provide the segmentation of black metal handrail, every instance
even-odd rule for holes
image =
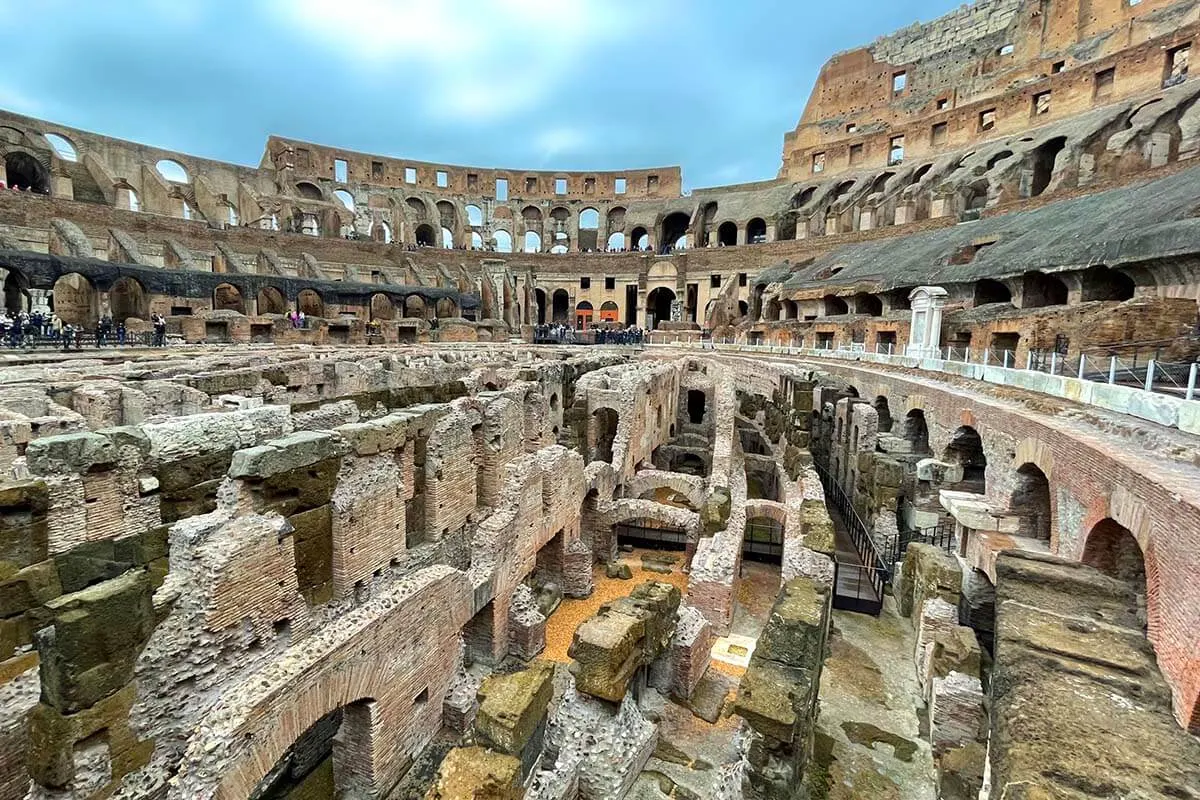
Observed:
[[[890,554],[888,564],[894,564],[903,559],[909,545],[913,543],[922,543],[935,545],[948,554],[953,554],[955,550],[955,543],[954,525],[952,521],[941,521],[935,526],[917,529],[901,529]],[[902,508],[899,515],[900,519],[904,519],[905,515]]]
[[[881,603],[884,591],[884,585],[890,578],[890,568],[880,557],[867,527],[858,514],[849,498],[823,465],[813,462],[824,489],[828,503],[838,511],[849,533],[860,563],[852,565],[839,560],[836,564],[838,572],[844,572],[848,570],[861,570],[872,590],[877,601]]]

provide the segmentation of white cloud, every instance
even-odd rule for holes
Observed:
[[[591,142],[591,137],[585,132],[575,128],[561,127],[546,129],[535,136],[534,145],[543,163],[547,162],[564,155],[582,152]]]
[[[431,117],[470,122],[490,120],[521,114],[568,87],[574,70],[591,51],[629,33],[621,27],[629,18],[615,8],[621,4],[599,0],[334,0],[277,0],[277,15],[334,58],[346,61],[382,86],[409,86],[422,103],[421,111]]]

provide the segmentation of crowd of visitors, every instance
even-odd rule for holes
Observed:
[[[62,350],[81,349],[88,330],[86,326],[66,322],[55,313],[46,314],[37,310],[30,312],[23,310],[10,315],[7,311],[0,311],[0,342],[10,348],[29,348],[40,345],[61,345]],[[124,321],[114,321],[110,314],[103,314],[91,331],[95,348],[137,344],[128,332]],[[153,346],[161,347],[166,345],[166,319],[160,314],[151,314],[153,333]]]
[[[535,325],[535,342],[569,344],[590,342],[584,331],[578,331],[563,323]],[[590,343],[617,345],[642,345],[645,339],[645,331],[637,326],[619,329],[591,328]]]

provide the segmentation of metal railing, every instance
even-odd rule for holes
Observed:
[[[828,505],[838,512],[854,546],[859,564],[835,556],[835,580],[834,607],[876,615],[882,610],[884,587],[890,576],[889,568],[880,558],[868,529],[857,513],[848,497],[823,464],[814,463],[826,495]]]
[[[955,554],[956,543],[953,521],[943,521],[932,527],[916,529],[902,529],[894,543],[886,563],[893,564],[902,560],[910,544],[917,543],[931,544],[951,555]],[[905,516],[902,508],[899,516],[902,520]]]
[[[1200,382],[1200,361],[1164,362],[1154,358],[1138,358],[1146,354],[1135,351],[1131,356],[1083,354],[1066,358],[1055,351],[1027,351],[1024,361],[1017,359],[1015,351],[1010,349],[973,348],[951,345],[934,349],[912,349],[902,345],[880,344],[870,347],[860,343],[837,346],[828,341],[818,340],[815,347],[808,348],[789,345],[773,345],[760,342],[738,343],[728,338],[712,340],[711,348],[794,355],[869,354],[890,359],[918,358],[951,363],[976,364],[1042,373],[1092,382],[1123,386],[1175,396],[1190,401],[1197,400],[1197,387]],[[689,346],[688,342],[676,342],[664,346]]]

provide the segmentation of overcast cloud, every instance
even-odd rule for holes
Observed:
[[[830,56],[915,21],[932,19],[959,5],[951,0],[861,0],[842,4],[809,0],[165,0],[0,0],[0,15],[10,22],[0,83],[0,107],[76,127],[202,156],[249,165],[257,165],[270,133],[372,153],[484,167],[598,170],[681,164],[687,186],[698,187],[773,178],[779,167],[783,133],[795,127],[820,66]]]

